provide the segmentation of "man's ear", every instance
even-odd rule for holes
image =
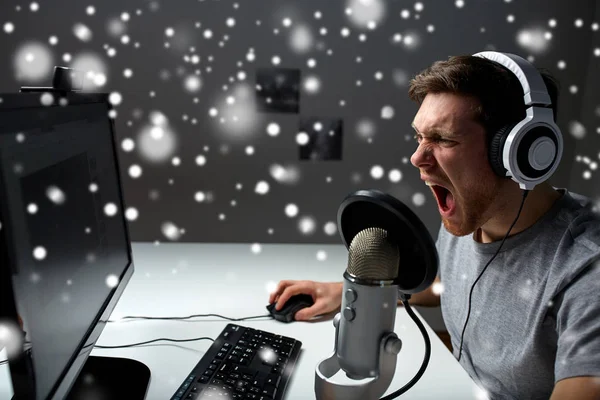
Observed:
[[[20,316],[20,315],[17,314],[19,325],[22,331],[24,329],[23,322]]]

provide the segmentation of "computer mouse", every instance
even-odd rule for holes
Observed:
[[[290,297],[278,312],[275,308],[275,303],[270,304],[266,307],[269,312],[273,318],[279,321],[288,323],[294,321],[294,317],[295,313],[304,308],[312,306],[314,303],[312,296],[305,294],[293,295],[295,296]]]

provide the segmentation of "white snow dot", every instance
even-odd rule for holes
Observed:
[[[381,118],[384,119],[390,119],[394,117],[394,113],[395,113],[394,109],[392,106],[386,105],[388,106],[384,106],[381,111]]]
[[[132,221],[136,220],[137,219],[139,214],[137,209],[132,207],[128,207],[125,213],[127,220]]]
[[[135,142],[130,138],[124,138],[121,144],[122,149],[126,152],[128,152],[132,151],[135,147]]]
[[[335,222],[329,221],[324,226],[324,231],[327,235],[331,236],[335,234],[337,230],[337,226]]]
[[[270,136],[274,137],[280,134],[280,126],[276,123],[270,123],[267,127],[267,132]]]
[[[308,144],[309,140],[310,139],[308,134],[305,132],[299,132],[296,136],[296,141],[299,145],[304,146],[304,145]]]
[[[122,101],[122,95],[118,92],[111,92],[109,96],[109,102],[113,105],[119,105]]]
[[[316,224],[315,220],[311,217],[303,217],[299,220],[298,225],[299,229],[302,234],[311,234],[315,231]]]
[[[4,25],[4,31],[9,34],[13,32],[14,30],[14,24],[10,22],[6,22]]]
[[[402,178],[402,174],[400,170],[396,169],[389,170],[388,177],[390,181],[395,183],[399,182]]]
[[[296,205],[292,203],[286,205],[285,210],[284,209],[286,216],[292,218],[296,216],[297,216],[299,210],[297,205]]]
[[[59,187],[55,186],[49,186],[46,191],[46,196],[54,203],[59,205],[64,203],[66,200],[66,196],[65,194]]]
[[[41,246],[38,246],[34,248],[33,253],[34,258],[38,260],[42,260],[46,257],[47,253],[46,249],[45,248]]]
[[[195,193],[194,197],[197,202],[203,202],[206,198],[205,192],[199,191]]]
[[[113,288],[117,286],[119,282],[119,278],[115,275],[113,274],[111,274],[107,276],[106,280],[106,284],[109,288]]]
[[[128,172],[129,172],[130,177],[135,178],[133,179],[139,178],[142,174],[142,169],[139,165],[133,164],[135,165],[131,165]]]
[[[382,167],[378,165],[376,165],[371,168],[370,173],[373,179],[380,179],[382,176],[383,178],[384,171]]]
[[[269,184],[265,181],[260,181],[256,184],[255,188],[255,192],[258,194],[263,195],[269,192]]]
[[[34,203],[30,203],[27,207],[27,211],[31,214],[33,214],[37,213],[38,209],[38,206]]]
[[[424,205],[425,201],[425,195],[421,193],[415,193],[412,198],[413,203],[417,206],[421,206]]]
[[[206,157],[203,155],[198,155],[195,160],[196,164],[200,166],[202,166],[206,164]]]
[[[104,211],[107,216],[111,217],[117,214],[117,206],[113,203],[107,203],[104,208]]]

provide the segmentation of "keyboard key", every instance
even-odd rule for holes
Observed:
[[[218,372],[215,374],[215,378],[221,380],[227,379],[228,375],[220,372]]]
[[[265,383],[271,385],[275,387],[278,387],[281,380],[281,376],[277,374],[273,374],[272,372],[267,378]]]
[[[231,355],[227,357],[227,360],[232,362],[235,363],[239,362],[239,357]]]
[[[266,384],[263,388],[262,393],[262,394],[271,398],[274,398],[277,391],[277,389],[275,386]]]
[[[218,371],[225,374],[229,372],[230,371],[232,366],[231,363],[227,362],[223,362],[219,368]]]

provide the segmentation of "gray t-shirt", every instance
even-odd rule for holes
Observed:
[[[587,375],[600,376],[600,217],[589,199],[563,189],[558,189],[563,195],[544,216],[528,229],[507,239],[496,257],[491,263],[475,286],[471,304],[471,312],[465,333],[460,363],[480,387],[488,392],[490,399],[548,399],[556,382],[564,378]],[[444,288],[441,297],[442,314],[451,339],[455,357],[458,358],[461,335],[467,314],[469,294],[472,284],[499,247],[502,240],[485,244],[476,242],[471,235],[457,237],[449,233],[442,224],[437,241],[440,260],[439,275]]]

